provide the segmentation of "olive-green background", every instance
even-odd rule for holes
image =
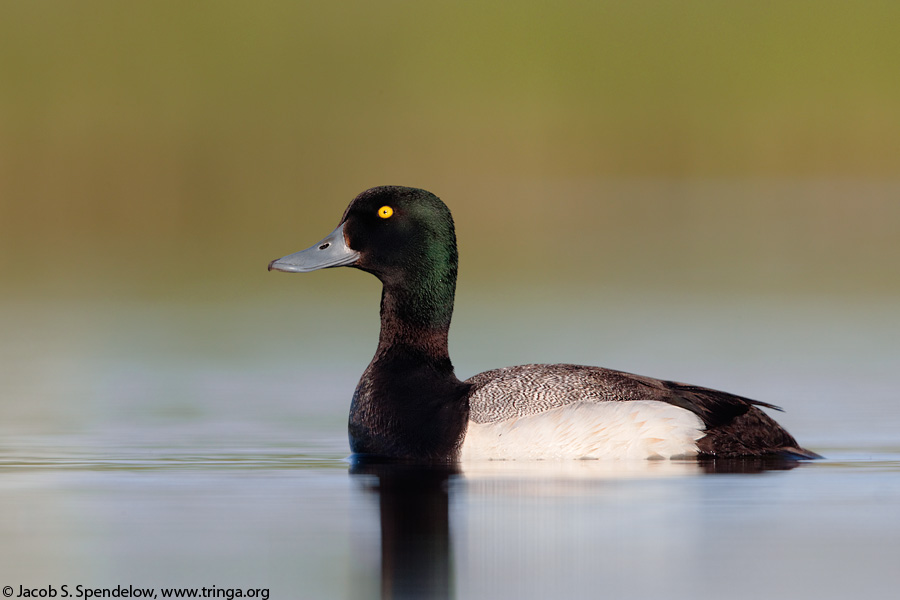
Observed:
[[[225,293],[266,293],[265,267],[270,259],[306,247],[330,231],[353,195],[375,184],[425,186],[444,198],[456,215],[467,285],[593,283],[633,289],[650,287],[771,294],[892,295],[900,291],[900,75],[900,4],[893,2],[772,1],[474,2],[102,1],[4,1],[0,21],[0,263],[4,293],[26,298],[51,296],[172,297],[212,299]]]

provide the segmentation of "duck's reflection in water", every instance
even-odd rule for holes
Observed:
[[[356,458],[351,467],[350,474],[368,476],[359,478],[366,490],[377,493],[380,507],[381,539],[381,589],[383,599],[448,599],[452,597],[452,553],[449,524],[448,479],[460,471],[453,465],[426,466]]]
[[[710,474],[754,474],[794,468],[802,464],[795,460],[774,458],[719,459],[671,461],[494,461],[457,465],[420,465],[355,458],[350,470],[366,492],[377,495],[381,533],[381,594],[383,599],[448,599],[454,597],[454,578],[449,517],[450,500],[448,492],[450,477],[462,475],[467,483],[454,489],[472,494],[547,496],[568,496],[603,495],[609,483],[633,479],[658,480],[702,476]]]

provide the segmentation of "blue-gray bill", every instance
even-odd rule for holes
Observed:
[[[343,230],[343,223],[330,234],[309,248],[272,261],[268,267],[269,271],[276,270],[286,272],[308,272],[325,268],[344,266],[355,263],[359,257],[359,253],[353,250],[347,245]]]

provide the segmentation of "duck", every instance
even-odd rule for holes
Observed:
[[[303,273],[329,268],[350,267],[373,274],[382,282],[379,341],[374,356],[362,375],[352,396],[348,426],[350,447],[355,457],[436,463],[452,463],[481,460],[654,459],[777,457],[801,460],[819,456],[799,446],[796,440],[762,409],[782,410],[771,404],[699,386],[652,378],[600,367],[569,364],[531,364],[493,369],[461,381],[456,375],[448,351],[448,336],[454,304],[458,269],[458,253],[454,221],[446,203],[428,190],[399,186],[380,186],[363,191],[348,205],[336,229],[311,247],[269,262],[268,271]]]

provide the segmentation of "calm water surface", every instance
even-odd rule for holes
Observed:
[[[369,306],[348,322],[344,305],[323,310],[324,318],[292,325],[279,317],[287,307],[208,310],[149,307],[110,310],[16,306],[6,311],[0,433],[0,587],[112,586],[266,588],[272,598],[444,597],[449,598],[804,598],[891,597],[900,586],[900,404],[894,391],[899,327],[891,307],[866,306],[864,310],[795,306],[696,307],[689,302],[659,312],[638,305],[587,321],[576,309],[538,327],[525,316],[486,314],[493,333],[486,339],[484,310],[458,311],[452,349],[461,376],[491,367],[537,360],[593,363],[723,388],[783,405],[788,411],[777,417],[805,444],[828,458],[805,464],[738,462],[492,462],[439,471],[348,462],[345,423],[350,393],[374,346],[376,324]]]

